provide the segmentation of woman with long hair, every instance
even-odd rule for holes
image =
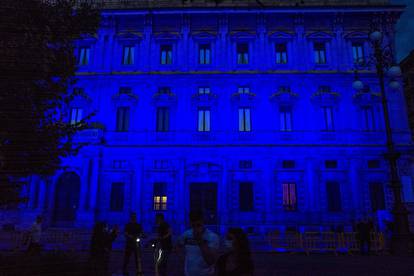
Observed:
[[[227,234],[227,239],[231,244],[230,250],[219,258],[216,265],[216,272],[217,276],[253,276],[254,267],[251,255],[249,241],[246,235],[241,228],[230,228]]]

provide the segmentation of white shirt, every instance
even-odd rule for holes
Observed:
[[[193,230],[189,229],[183,233],[178,242],[185,247],[185,267],[184,271],[186,276],[209,276],[214,275],[214,264],[208,265],[203,258],[201,250],[199,246],[196,242],[193,237]],[[213,250],[219,250],[219,236],[213,232],[207,229],[206,228],[201,238],[207,242],[209,248]]]

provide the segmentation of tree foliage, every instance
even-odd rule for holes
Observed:
[[[73,136],[80,130],[86,127],[86,119],[75,125],[70,124],[64,112],[75,95],[69,91],[69,87],[73,86],[76,80],[75,75],[77,64],[74,52],[74,41],[85,36],[95,36],[99,23],[99,12],[86,4],[78,5],[73,1],[63,0],[50,1],[32,0],[2,0],[0,4],[0,183],[0,205],[5,203],[18,201],[18,186],[15,181],[31,175],[52,175],[60,166],[62,157],[76,153],[80,146],[72,143]]]

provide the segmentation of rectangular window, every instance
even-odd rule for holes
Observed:
[[[155,182],[153,188],[153,209],[157,211],[163,211],[167,210],[167,183],[163,182]]]
[[[356,64],[363,64],[364,62],[364,52],[363,43],[353,43],[352,46],[353,58],[353,62]]]
[[[79,108],[72,108],[71,111],[70,120],[70,124],[74,125],[79,123],[82,119],[82,117],[83,109]]]
[[[239,163],[239,168],[242,169],[251,169],[252,167],[252,160],[240,160]]]
[[[78,59],[79,57],[78,64],[82,66],[87,65],[89,64],[90,54],[90,47],[80,47],[79,50],[79,54]]]
[[[372,211],[383,210],[385,209],[385,198],[383,185],[382,183],[374,182],[370,182],[369,185],[370,192],[371,206]]]
[[[280,110],[280,130],[283,131],[292,131],[292,111],[291,107],[281,107]]]
[[[253,183],[251,182],[240,182],[239,185],[239,210],[243,212],[253,211],[254,207],[254,200],[253,187]]]
[[[135,47],[133,46],[124,46],[123,49],[123,53],[122,64],[125,65],[133,65],[134,63],[134,54]]]
[[[160,61],[162,65],[168,65],[172,64],[172,45],[161,45],[160,49],[161,61]]]
[[[322,107],[324,116],[324,123],[325,121],[324,130],[327,131],[333,131],[334,129],[334,121],[333,112],[333,108],[329,106],[324,106],[326,107]]]
[[[238,93],[241,94],[249,94],[250,92],[250,88],[248,87],[238,87]]]
[[[201,44],[199,47],[199,64],[206,65],[211,64],[211,48],[210,44]]]
[[[119,107],[117,110],[117,131],[120,132],[125,132],[129,130],[130,109],[129,107]]]
[[[289,211],[295,211],[297,207],[296,185],[295,183],[284,183],[282,184],[283,192],[283,204],[284,210]]]
[[[318,64],[325,64],[327,63],[326,54],[326,44],[323,42],[315,42],[314,45],[314,53],[315,63]]]
[[[338,166],[337,160],[326,160],[325,163],[325,168],[332,169],[336,169]]]
[[[380,168],[380,161],[376,159],[372,159],[374,160],[368,160],[368,168],[371,169],[376,169]]]
[[[275,48],[276,56],[276,64],[287,64],[287,45],[284,43],[280,43],[282,44],[276,44]]]
[[[123,211],[124,207],[124,186],[125,186],[123,182],[113,182],[111,188],[111,189],[110,210],[113,211],[119,211],[117,212]]]
[[[210,94],[210,88],[208,87],[199,87],[198,92],[198,94],[202,95],[203,94]]]
[[[251,115],[250,108],[239,108],[239,131],[243,132],[247,132],[251,131]]]
[[[340,188],[340,184],[337,182],[327,182],[326,184],[327,198],[327,207],[328,211],[333,212],[338,212],[342,210],[342,205]]]
[[[199,108],[198,111],[198,131],[203,132],[209,132],[210,130],[211,123],[210,118],[210,109],[206,108]]]
[[[282,163],[282,167],[285,169],[294,169],[295,167],[295,161],[293,160],[283,160]]]
[[[361,110],[363,111],[364,121],[363,120],[364,126],[364,130],[367,131],[375,131],[375,118],[374,111],[372,107],[365,107]]]
[[[249,54],[248,52],[249,48],[247,43],[238,43],[237,46],[237,64],[248,64],[249,62]]]
[[[169,108],[167,107],[159,107],[157,108],[156,121],[156,131],[159,132],[168,132],[169,130],[169,119],[170,121]]]

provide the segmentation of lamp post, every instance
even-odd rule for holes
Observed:
[[[393,51],[391,47],[382,47],[383,36],[380,31],[373,31],[369,36],[374,52],[371,61],[375,65],[381,91],[381,100],[385,123],[387,152],[384,157],[388,160],[390,168],[390,184],[393,194],[394,204],[392,208],[392,212],[394,219],[394,224],[393,233],[391,241],[391,250],[393,254],[400,255],[404,255],[409,253],[410,241],[411,236],[409,231],[408,216],[408,212],[402,198],[402,186],[398,171],[398,167],[397,163],[400,155],[396,149],[393,141],[392,132],[389,115],[389,111],[385,87],[385,73],[391,80],[389,84],[391,89],[396,90],[400,89],[400,84],[396,79],[401,76],[401,70],[398,65],[394,65]],[[357,76],[353,83],[353,88],[359,90],[364,89],[364,85]]]

